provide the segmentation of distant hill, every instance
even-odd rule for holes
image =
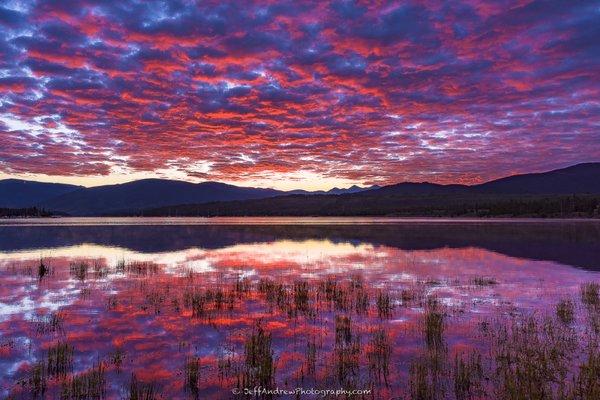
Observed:
[[[39,205],[53,198],[81,189],[79,186],[63,184],[38,182],[14,179],[8,179],[4,180],[0,180],[0,207],[5,208],[25,208]]]
[[[32,182],[12,179],[0,181],[0,207],[11,208],[37,207],[59,213],[80,216],[109,215],[399,215],[564,215],[568,212],[593,214],[595,210],[594,196],[600,196],[600,163],[587,163],[553,171],[512,176],[477,185],[442,185],[425,182],[420,183],[408,182],[381,187],[376,186],[365,188],[355,186],[345,189],[334,188],[328,191],[309,192],[300,190],[287,192],[270,189],[242,187],[215,182],[192,183],[172,180],[148,179],[119,184],[88,188],[70,185]],[[563,205],[564,196],[579,195],[580,200]]]
[[[285,194],[292,195],[323,195],[336,194],[334,195],[343,194],[347,194],[363,192],[365,191],[378,189],[381,187],[377,185],[373,185],[369,187],[361,187],[357,185],[354,185],[348,188],[341,188],[335,187],[327,191],[321,190],[317,191],[297,190],[293,190],[285,192]]]
[[[385,215],[406,216],[528,216],[555,217],[600,217],[600,163],[589,163],[544,173],[517,175],[478,185],[441,185],[429,183],[402,183],[350,194],[314,196],[307,195],[279,196],[266,199],[186,205],[146,210],[145,215],[238,216],[341,216],[364,215],[381,216]]]
[[[188,182],[158,179],[147,179],[114,185],[107,185],[88,188],[79,186],[9,179],[0,181],[0,207],[9,208],[23,208],[36,206],[59,213],[79,216],[137,212],[144,209],[183,204],[194,204],[218,201],[224,201],[257,199],[296,193],[315,195],[354,193],[379,187],[375,186],[365,188],[355,186],[345,189],[334,188],[329,191],[321,191],[311,192],[302,190],[289,192],[263,188],[241,187],[215,182],[204,182],[196,184]]]
[[[385,186],[375,191],[379,194],[394,195],[432,195],[455,194],[499,194],[532,195],[584,194],[600,194],[600,163],[585,163],[547,172],[515,175],[472,186],[455,184],[443,185],[425,182],[419,183],[408,182]]]
[[[472,187],[477,191],[482,193],[505,194],[600,194],[600,163],[584,163],[569,167],[541,173],[535,173],[509,176]]]
[[[204,203],[214,201],[244,200],[271,197],[285,193],[278,190],[240,187],[216,182],[188,183],[190,182],[155,179],[146,179],[121,184],[84,188],[62,195],[41,203],[45,209],[60,211],[73,215],[98,215],[128,212],[149,208],[180,204]]]

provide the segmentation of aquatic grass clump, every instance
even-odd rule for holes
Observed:
[[[40,361],[32,365],[27,378],[19,380],[17,383],[29,393],[33,399],[43,398],[47,390],[48,386],[48,378],[46,366],[44,362]]]
[[[306,353],[306,357],[307,375],[314,376],[316,372],[316,365],[318,350],[316,339],[313,335],[307,342]]]
[[[68,379],[63,383],[60,396],[60,400],[100,400],[105,398],[106,394],[106,379],[105,375],[106,371],[104,364],[100,362],[90,370],[73,376]]]
[[[192,311],[192,317],[197,318],[203,318],[207,316],[209,308],[208,304],[210,300],[210,295],[199,290],[195,289],[196,290],[186,290],[183,295],[183,300],[184,306]]]
[[[354,299],[354,307],[357,314],[362,315],[367,315],[370,303],[369,294],[367,290],[364,290],[362,287],[354,291],[355,294]]]
[[[101,279],[107,276],[109,272],[109,271],[108,267],[103,264],[100,260],[94,260],[93,265],[94,275],[95,279]]]
[[[270,388],[274,387],[275,381],[275,372],[274,353],[272,347],[272,337],[270,333],[265,332],[261,324],[259,322],[244,345],[244,369],[238,382],[241,388],[260,386],[266,388]]]
[[[51,272],[51,271],[48,265],[44,262],[43,258],[40,258],[39,263],[37,268],[37,272],[38,280],[41,282],[43,278]]]
[[[70,265],[70,275],[81,281],[84,281],[87,277],[89,266],[88,262],[83,261],[80,261],[76,262],[72,262]]]
[[[63,333],[64,331],[63,326],[64,316],[62,312],[52,312],[47,315],[40,317],[34,318],[34,322],[36,327],[36,332],[39,334],[44,334]]]
[[[361,351],[361,340],[360,336],[354,333],[351,318],[347,316],[341,316],[337,315],[335,321],[335,344],[334,348],[335,356],[335,363],[338,382],[344,385],[350,385],[354,383],[359,372],[359,359]]]
[[[158,265],[154,263],[150,262],[136,261],[132,261],[134,262],[125,263],[123,269],[125,273],[138,276],[142,276],[155,275],[159,273],[160,269]]]
[[[439,349],[443,347],[444,343],[444,331],[445,327],[444,314],[439,304],[438,300],[434,298],[430,298],[426,307],[424,318],[424,333],[426,345],[430,349]]]
[[[251,283],[249,279],[245,277],[240,279],[239,276],[236,280],[234,289],[236,294],[237,294],[240,299],[245,295],[246,295],[250,292],[251,288]]]
[[[454,393],[457,400],[469,400],[479,398],[483,391],[483,385],[484,375],[481,354],[478,352],[473,352],[468,357],[462,356],[455,356],[453,372]]]
[[[109,361],[113,366],[114,364],[116,372],[120,373],[121,371],[122,364],[124,360],[125,356],[125,351],[120,347],[118,347],[114,349],[114,350],[109,356]]]
[[[563,324],[568,325],[572,324],[574,320],[575,316],[575,305],[573,301],[569,299],[562,299],[557,303],[556,308],[556,316]]]
[[[338,315],[335,319],[335,341],[336,345],[340,345],[349,344],[352,342],[352,334],[351,321],[350,317],[346,316],[342,316]]]
[[[479,276],[474,278],[471,281],[472,284],[478,286],[492,286],[497,284],[496,278],[483,276]]]
[[[384,319],[388,319],[392,317],[393,306],[390,294],[379,289],[376,302],[378,314],[379,318]]]
[[[492,355],[495,366],[495,391],[500,399],[539,399],[554,398],[555,393],[567,393],[569,366],[578,347],[577,337],[572,330],[548,318],[540,320],[532,316],[499,325],[492,334]]]
[[[570,398],[587,400],[600,399],[600,350],[597,343],[590,343],[587,350],[587,354],[582,364],[580,364],[578,373],[574,380],[574,386],[570,394]]]
[[[442,353],[438,351],[429,351],[412,362],[409,368],[409,381],[408,383],[411,400],[436,400],[445,398],[444,388],[442,382],[443,372],[442,365],[443,367]]]
[[[279,283],[269,279],[260,279],[258,287],[259,292],[265,296],[266,300],[270,306],[281,310],[287,312],[291,307],[291,301],[290,296],[284,284]]]
[[[74,347],[65,342],[60,342],[49,348],[47,358],[47,372],[50,377],[55,377],[64,378],[67,374],[71,372],[73,365],[73,359]]]
[[[309,287],[308,282],[304,281],[296,281],[293,286],[294,298],[294,306],[296,310],[302,313],[308,312],[309,308]]]
[[[373,332],[367,356],[370,375],[375,378],[379,384],[383,378],[383,380],[388,387],[388,378],[390,371],[391,352],[392,352],[390,339],[386,330],[382,326]]]
[[[149,290],[145,296],[146,306],[151,307],[156,315],[161,314],[161,309],[166,300],[166,296],[164,291],[158,290]]]
[[[199,391],[199,381],[200,363],[200,359],[197,357],[189,357],[186,361],[184,366],[185,382],[185,388],[191,392],[197,398]]]
[[[134,373],[132,375],[129,387],[129,392],[127,400],[158,400],[160,397],[156,386],[153,382],[149,382],[151,383],[139,381]]]
[[[600,284],[593,282],[590,282],[582,284],[581,289],[581,298],[583,304],[589,307],[600,308]]]

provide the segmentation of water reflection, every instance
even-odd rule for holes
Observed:
[[[578,298],[581,285],[597,279],[598,226],[590,224],[560,226],[535,224],[523,226],[496,225],[356,226],[122,226],[2,227],[0,249],[0,389],[3,395],[31,397],[36,365],[49,374],[47,359],[66,343],[73,350],[63,358],[70,377],[79,374],[79,379],[91,379],[89,373],[102,364],[106,398],[128,398],[134,372],[139,385],[150,384],[166,398],[231,398],[230,390],[242,380],[259,381],[263,368],[247,365],[250,337],[260,360],[266,357],[260,346],[269,344],[275,368],[272,379],[280,387],[336,387],[349,384],[348,377],[359,386],[376,390],[376,398],[407,393],[412,364],[425,344],[421,325],[434,297],[452,322],[446,325],[444,344],[450,353],[483,346],[476,331],[481,322],[500,315],[518,315],[533,311],[552,314],[557,300]],[[46,377],[45,397],[71,390],[69,378]]]
[[[393,247],[408,250],[420,250],[447,247],[455,248],[478,247],[520,258],[554,261],[582,268],[600,269],[600,221],[560,222],[547,221],[519,222],[504,221],[487,223],[479,221],[462,222],[414,221],[399,223],[345,225],[339,224],[327,225],[319,224],[313,225],[301,218],[269,225],[255,223],[236,225],[231,220],[225,225],[121,225],[115,224],[91,225],[31,226],[0,223],[0,251],[33,250],[91,243],[111,247],[122,247],[138,252],[171,252],[196,247],[208,249],[221,248],[243,243],[271,242],[285,239],[293,241],[318,240],[328,240],[337,243],[363,243]],[[305,221],[294,226],[293,221]]]

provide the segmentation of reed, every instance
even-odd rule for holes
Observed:
[[[200,363],[200,359],[197,357],[188,357],[185,363],[184,369],[185,379],[185,387],[194,397],[198,397],[199,391],[199,383]]]
[[[568,325],[572,324],[574,320],[575,314],[575,305],[573,301],[569,299],[562,299],[557,303],[556,308],[556,316],[563,324]]]
[[[63,325],[64,317],[63,313],[59,312],[52,312],[46,315],[33,320],[35,324],[37,333],[42,334],[64,333]]]
[[[481,354],[478,352],[474,352],[467,356],[455,356],[453,372],[454,393],[457,400],[471,400],[479,397],[483,392],[483,385],[484,375]]]
[[[437,300],[438,299],[430,298],[426,307],[424,318],[424,333],[426,345],[430,349],[438,349],[444,346],[444,336],[445,325],[444,314]]]
[[[101,362],[90,370],[73,376],[63,382],[60,397],[61,400],[100,400],[105,398],[106,394],[106,381],[104,364]]]
[[[481,277],[476,277],[470,280],[473,285],[480,286],[492,286],[497,284],[497,283],[496,279],[492,277],[480,276]]]
[[[590,282],[582,284],[581,289],[581,298],[584,305],[595,308],[600,308],[600,284],[593,282]]]
[[[129,387],[129,393],[127,399],[130,400],[158,400],[160,397],[158,391],[154,382],[143,382],[138,379],[134,373],[132,375]]]
[[[82,261],[77,261],[79,262],[74,262],[70,264],[70,275],[81,281],[84,281],[87,277],[89,266],[88,262]]]
[[[245,352],[244,369],[241,379],[241,388],[259,386],[265,388],[273,388],[275,381],[275,372],[274,353],[272,349],[272,338],[270,333],[265,332],[260,323],[258,323],[251,335],[246,341],[244,347]]]
[[[73,359],[74,347],[65,342],[60,342],[48,349],[47,362],[46,366],[49,377],[65,378],[67,374],[71,372],[73,365]]]
[[[379,289],[376,302],[378,314],[379,318],[384,319],[388,319],[392,317],[393,306],[390,294]]]
[[[388,379],[390,371],[391,352],[392,352],[391,344],[389,336],[386,330],[382,326],[373,332],[370,344],[370,348],[367,354],[370,375],[376,379],[377,383],[381,383],[382,379],[386,386],[389,386]]]

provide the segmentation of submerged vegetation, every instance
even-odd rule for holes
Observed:
[[[370,398],[384,398],[393,394],[406,399],[561,399],[568,400],[600,398],[600,286],[594,282],[583,283],[578,297],[563,297],[547,310],[518,310],[513,307],[498,307],[473,319],[466,319],[469,303],[449,304],[438,294],[444,289],[489,292],[502,285],[494,277],[480,276],[462,282],[431,279],[396,286],[369,285],[360,274],[345,276],[332,275],[309,279],[227,277],[217,274],[209,279],[190,271],[166,277],[161,266],[151,263],[118,261],[114,267],[96,261],[79,260],[71,263],[67,272],[69,281],[87,296],[78,301],[92,301],[98,294],[93,283],[103,284],[111,274],[125,283],[121,291],[112,291],[99,303],[105,312],[146,321],[149,327],[161,320],[173,322],[182,331],[181,341],[173,343],[165,360],[149,355],[150,362],[174,364],[178,373],[166,380],[159,374],[154,378],[131,354],[127,339],[146,347],[138,335],[130,339],[116,335],[110,348],[95,360],[85,353],[87,348],[72,344],[71,313],[66,311],[41,312],[30,319],[30,326],[35,338],[46,341],[46,347],[31,350],[33,361],[17,373],[8,398],[57,398],[68,400],[112,398],[117,389],[120,398],[149,400],[168,398],[181,391],[182,397],[198,399],[233,388],[326,387],[372,390]],[[48,262],[40,261],[49,272]]]

